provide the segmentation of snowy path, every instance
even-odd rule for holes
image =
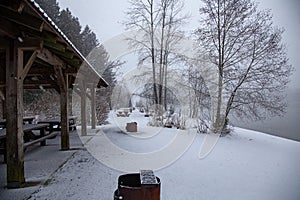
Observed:
[[[203,159],[199,159],[199,151],[205,136],[188,132],[179,132],[175,129],[158,129],[155,135],[150,135],[142,129],[141,133],[148,137],[138,138],[122,133],[118,127],[112,123],[101,128],[83,139],[87,149],[91,151],[80,150],[61,168],[55,173],[48,185],[41,187],[40,191],[34,194],[31,199],[87,199],[91,200],[96,199],[106,200],[113,199],[113,193],[117,186],[117,177],[125,172],[108,167],[106,163],[121,164],[132,167],[123,171],[132,171],[142,168],[157,168],[155,174],[160,177],[162,182],[161,189],[162,200],[233,200],[272,200],[276,199],[295,200],[300,200],[300,158],[300,143],[252,131],[236,128],[232,135],[220,139],[210,154]],[[173,153],[181,152],[183,155],[170,164],[163,163],[166,155]],[[175,137],[179,137],[181,142],[175,143],[168,154],[164,154],[163,150],[170,146]],[[157,159],[153,166],[147,161],[149,154],[161,153],[151,160]],[[138,157],[129,157],[125,165],[126,160],[121,153],[125,150]],[[188,148],[182,147],[188,144]]]

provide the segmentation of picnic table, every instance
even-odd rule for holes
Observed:
[[[55,137],[58,133],[59,132],[54,132],[46,134],[46,128],[50,125],[46,123],[40,124],[24,124],[23,126],[24,138],[31,138],[28,140],[24,141],[24,151],[27,147],[40,142],[41,147],[46,145],[46,139]],[[1,147],[0,145],[0,153],[4,154],[4,159],[6,163],[6,137],[7,131],[6,133],[6,128],[3,129],[0,129],[0,141],[2,145]],[[39,135],[35,135],[32,131],[33,131],[35,130],[39,131]]]
[[[25,123],[32,124],[33,124],[33,120],[35,119],[35,116],[25,116],[24,115],[23,120],[24,125]]]
[[[59,117],[57,118],[55,118],[43,120],[38,122],[39,123],[45,123],[49,124],[49,125],[48,129],[50,133],[54,131],[60,131],[61,129],[61,118]],[[68,117],[69,121],[69,130],[76,130],[76,124],[77,116],[70,116]]]
[[[23,123],[26,124],[33,124],[33,120],[35,119],[35,116],[24,116],[23,119]],[[6,126],[6,119],[1,119],[0,122],[0,128],[5,128]]]

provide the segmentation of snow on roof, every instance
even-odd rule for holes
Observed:
[[[87,63],[90,68],[98,77],[102,79],[102,80],[107,86],[108,84],[102,77],[94,68],[85,57],[81,53],[75,46],[61,30],[47,14],[40,6],[35,0],[25,0],[29,3],[34,6],[34,7],[44,18],[62,37],[73,49],[81,58],[83,61]]]

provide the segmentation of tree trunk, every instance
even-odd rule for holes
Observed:
[[[150,32],[151,48],[151,57],[152,65],[153,83],[153,92],[155,104],[158,104],[158,100],[156,79],[156,73],[155,60],[155,56],[154,39],[154,26],[153,5],[153,0],[151,0],[150,5],[150,12],[151,28]]]

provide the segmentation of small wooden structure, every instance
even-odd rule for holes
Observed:
[[[24,156],[23,149],[24,145],[22,128],[23,122],[23,89],[36,89],[40,88],[47,89],[49,88],[54,89],[60,94],[61,116],[61,150],[69,150],[68,90],[73,87],[74,81],[80,79],[81,85],[79,91],[82,97],[82,118],[83,128],[86,132],[85,116],[85,101],[87,94],[87,87],[90,87],[92,92],[91,99],[94,103],[94,87],[107,86],[107,84],[62,32],[39,6],[34,0],[2,0],[0,3],[0,95],[4,101],[4,107],[6,122],[7,162],[7,184],[8,188],[20,188],[25,181],[24,174]],[[95,116],[93,111],[93,122]]]
[[[137,122],[129,122],[131,123],[127,123],[126,126],[126,131],[129,132],[137,132]]]

